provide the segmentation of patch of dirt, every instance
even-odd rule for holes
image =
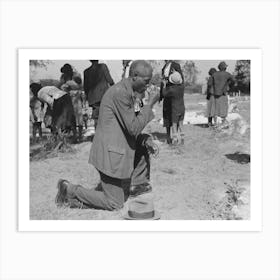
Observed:
[[[217,131],[210,128],[190,124],[184,125],[185,140],[183,146],[171,147],[165,143],[165,130],[160,123],[162,115],[162,102],[155,106],[155,119],[147,125],[145,131],[152,134],[160,150],[158,158],[151,158],[151,182],[153,189],[155,209],[161,213],[161,219],[174,220],[250,219],[250,160],[245,161],[245,157],[250,159],[250,128],[242,135],[233,130],[229,133],[225,130]],[[58,219],[77,220],[121,219],[125,208],[114,212],[90,209],[82,209],[56,208],[54,201],[57,181],[61,178],[66,179],[74,183],[82,185],[87,188],[95,188],[99,181],[99,176],[94,167],[88,164],[88,159],[91,142],[70,145],[74,152],[58,152],[55,157],[30,161],[30,219],[54,220]],[[185,95],[186,109],[191,108],[200,112],[205,101],[205,95]],[[237,104],[239,114],[250,124],[250,100],[240,100]],[[242,163],[235,159],[235,155],[242,157]]]

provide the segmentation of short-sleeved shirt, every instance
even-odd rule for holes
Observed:
[[[66,92],[61,90],[54,86],[44,86],[38,93],[38,98],[44,102],[48,103],[50,105],[52,104],[54,99],[57,99],[61,97],[66,94]]]

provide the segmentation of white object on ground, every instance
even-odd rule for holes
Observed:
[[[88,127],[84,135],[86,137],[88,137],[94,135],[95,131],[95,128],[93,127]]]
[[[199,102],[198,105],[206,106],[207,102],[206,102],[202,101],[204,102]]]
[[[208,120],[203,114],[195,112],[196,111],[188,111],[190,112],[185,112],[185,116],[184,119],[183,124],[203,124],[207,123]]]
[[[242,135],[246,132],[249,127],[249,126],[245,120],[244,120],[240,114],[236,113],[229,113],[227,119],[229,125],[234,126],[234,130]],[[185,117],[183,123],[184,124],[193,124],[191,125],[200,124],[207,124],[208,120],[202,113],[203,112],[188,111],[190,112],[185,112]],[[217,120],[217,123],[220,124],[222,120],[218,116]],[[163,122],[163,118],[161,118],[159,122],[162,126]]]

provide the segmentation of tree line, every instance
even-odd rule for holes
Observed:
[[[251,69],[250,60],[236,60],[235,68],[232,74],[236,82],[233,89],[235,91],[240,91],[245,94],[250,94],[250,71]],[[182,72],[184,77],[186,92],[190,91],[189,93],[195,92],[199,92],[203,93],[202,90],[202,85],[198,81],[198,76],[200,73],[200,71],[193,60],[181,60],[180,63],[182,68]],[[149,60],[149,61],[154,69],[154,74],[152,78],[152,83],[159,86],[161,81],[161,69],[163,66],[164,62],[159,60]],[[36,70],[36,68],[46,68],[52,62],[49,60],[30,60],[31,72]],[[43,81],[44,84],[52,82],[50,78],[49,80]]]

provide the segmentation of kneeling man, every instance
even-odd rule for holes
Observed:
[[[100,108],[99,119],[92,145],[89,158],[89,162],[99,171],[101,184],[101,192],[94,189],[87,189],[79,185],[72,184],[66,180],[59,180],[58,185],[58,192],[56,198],[56,202],[57,206],[68,205],[71,207],[80,207],[113,210],[122,208],[124,203],[129,195],[135,196],[152,190],[149,183],[150,175],[150,168],[149,155],[147,147],[149,144],[149,137],[141,133],[145,127],[154,117],[152,110],[153,106],[159,99],[159,93],[155,92],[151,93],[148,104],[142,107],[140,113],[136,114],[134,106],[136,98],[143,98],[147,87],[152,76],[152,68],[146,61],[140,60],[132,62],[129,73],[129,77],[122,80],[107,90],[102,99]]]

